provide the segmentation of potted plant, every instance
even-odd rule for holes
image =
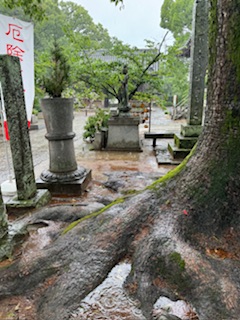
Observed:
[[[62,49],[55,40],[51,53],[50,62],[46,69],[46,72],[42,80],[42,85],[48,96],[41,100],[41,107],[47,131],[46,137],[49,142],[50,163],[49,170],[42,172],[41,179],[48,182],[64,182],[79,179],[83,172],[78,172],[73,143],[74,134],[72,129],[73,115],[73,98],[63,98],[62,93],[70,83],[70,68]]]

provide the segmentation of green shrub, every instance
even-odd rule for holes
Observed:
[[[96,111],[94,116],[90,116],[87,121],[84,127],[85,132],[84,130],[83,136],[86,140],[86,138],[94,139],[95,135],[96,132],[101,130],[101,128],[106,127],[108,127],[108,121],[110,117],[110,113],[102,109],[98,108]]]

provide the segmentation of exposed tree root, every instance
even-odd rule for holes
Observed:
[[[133,255],[133,269],[124,285],[130,294],[134,294],[141,302],[142,309],[147,319],[151,319],[153,303],[162,295],[175,299],[184,299],[195,307],[201,320],[215,319],[228,320],[236,320],[240,311],[239,290],[239,269],[240,263],[238,259],[218,259],[192,246],[184,241],[178,230],[179,219],[188,219],[187,215],[182,212],[183,207],[176,203],[171,205],[168,200],[170,194],[166,194],[160,198],[155,191],[149,190],[142,193],[126,199],[93,218],[86,219],[77,225],[65,234],[52,234],[52,242],[31,259],[26,260],[23,254],[18,260],[8,267],[1,270],[0,295],[2,299],[8,296],[19,295],[26,295],[32,298],[36,303],[38,320],[54,319],[57,311],[59,320],[68,319],[72,311],[76,309],[84,297],[103,281],[112,268],[126,255]],[[33,216],[35,220],[48,217],[42,211]],[[66,212],[77,209],[65,207]],[[51,208],[50,213],[55,209]]]

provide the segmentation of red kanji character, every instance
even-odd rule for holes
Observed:
[[[12,33],[13,39],[21,42],[24,42],[24,40],[20,38],[21,34],[21,29],[23,28],[19,26],[14,24],[10,24],[8,25],[9,27],[8,33],[7,31],[5,34],[8,35],[11,33]]]
[[[22,58],[25,51],[20,48],[21,47],[16,46],[14,47],[13,45],[9,44],[7,44],[7,54],[13,56],[19,57],[22,62],[23,60]]]

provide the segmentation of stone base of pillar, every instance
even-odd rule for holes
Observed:
[[[140,143],[139,136],[139,126],[140,120],[137,118],[130,115],[126,115],[122,116],[121,116],[111,118],[108,123],[108,138],[107,143],[106,150],[113,151],[122,151],[137,152],[141,152],[142,150]]]
[[[5,203],[7,210],[8,211],[21,213],[23,211],[22,210],[39,208],[47,204],[48,204],[51,199],[51,195],[49,191],[45,188],[46,189],[38,190],[37,191],[34,197],[26,200],[19,200],[17,196],[17,195],[8,199]]]
[[[200,125],[182,125],[181,128],[181,134],[179,135],[175,134],[174,137],[174,145],[168,144],[168,150],[174,160],[182,160],[188,155],[195,144],[196,143],[201,132],[203,127]]]
[[[201,134],[203,126],[201,125],[182,125],[181,128],[181,134],[185,137],[197,137]]]
[[[91,170],[87,169],[85,169],[85,171],[81,178],[77,180],[65,182],[61,182],[59,181],[55,182],[43,181],[41,178],[37,179],[36,183],[37,189],[48,189],[52,195],[62,195],[73,196],[82,195],[83,193],[86,189],[88,185],[91,180]]]

